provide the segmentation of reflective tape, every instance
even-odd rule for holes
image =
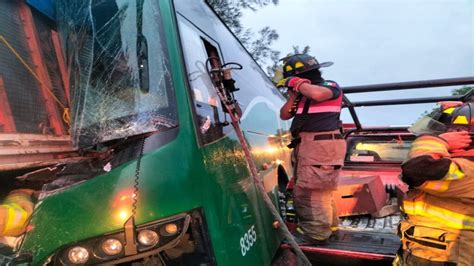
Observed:
[[[426,137],[422,137],[419,139],[414,141],[410,150],[409,154],[409,158],[418,157],[416,156],[424,155],[428,153],[437,153],[445,155],[449,155],[447,148],[445,143],[444,143],[440,140],[436,138],[428,136],[424,136]]]
[[[466,116],[457,116],[455,120],[451,123],[454,124],[468,125],[469,123],[469,122]]]
[[[16,232],[23,227],[27,220],[28,214],[21,206],[15,203],[10,203],[8,204],[2,205],[7,209],[7,213],[6,222],[4,229],[1,235],[12,235]]]
[[[338,98],[331,100],[329,100],[322,102],[311,101],[311,102],[308,109],[308,114],[317,113],[322,113],[329,112],[340,113],[341,109],[342,99],[342,93]],[[304,112],[304,108],[306,103],[306,98],[305,96],[299,104],[297,110],[297,114],[301,114]]]
[[[451,181],[438,180],[436,181],[425,181],[419,188],[424,191],[438,192],[442,192],[447,191],[451,182]]]
[[[451,163],[448,172],[444,178],[446,180],[459,180],[463,178],[464,178],[465,174],[464,174],[456,163]]]
[[[450,107],[452,108],[448,108],[443,111],[443,113],[450,114],[452,114],[455,109],[454,107]]]
[[[443,192],[448,190],[450,185],[452,181],[461,180],[465,175],[460,169],[456,163],[451,163],[448,172],[443,178],[442,180],[435,180],[425,181],[419,188],[424,191],[439,192]]]
[[[467,215],[458,213],[436,206],[430,205],[423,201],[404,201],[404,210],[406,214],[411,215],[421,216],[429,218],[450,228],[456,229],[469,230],[474,230],[474,217]]]
[[[310,106],[308,110],[308,113],[313,113],[330,112],[340,112],[341,108],[340,106]]]
[[[421,140],[413,142],[412,147],[413,148],[417,149],[421,149],[423,147],[426,149],[440,149],[447,150],[446,145],[443,143],[439,141],[433,140],[429,139],[431,140]]]

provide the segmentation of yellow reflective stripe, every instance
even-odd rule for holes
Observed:
[[[412,147],[425,146],[427,146],[431,148],[442,148],[446,149],[446,145],[442,142],[438,140],[436,140],[429,138],[431,139],[428,139],[416,141],[412,144]]]
[[[461,171],[456,163],[451,163],[448,172],[443,178],[443,180],[437,180],[425,181],[420,187],[421,190],[426,191],[439,192],[443,192],[448,190],[452,180],[459,180],[463,178],[464,178],[465,174]]]
[[[301,62],[296,62],[294,66],[296,67],[294,68],[299,68],[304,67],[304,64]]]
[[[444,152],[442,153],[446,152],[446,148],[444,147],[435,146],[431,145],[415,145],[411,148],[410,152],[418,151],[423,150],[421,151],[426,151],[433,152],[435,151]]]
[[[404,201],[404,212],[410,215],[415,215],[427,217],[448,227],[456,229],[474,230],[474,217],[450,211],[446,209],[431,205],[429,205],[422,201],[411,202],[409,201]]]
[[[443,113],[450,114],[456,109],[453,107],[449,108],[448,108],[443,111]]]
[[[469,124],[468,120],[466,116],[457,116],[455,120],[451,123],[454,124],[468,125]]]
[[[426,147],[426,149],[440,149],[447,150],[446,145],[440,141],[431,139],[425,139],[427,140],[423,140],[415,141],[412,145],[412,149],[415,148],[419,149],[422,147]]]
[[[437,150],[441,150],[445,151],[447,149],[443,146],[439,145],[434,145],[422,143],[422,144],[413,145],[412,147],[412,151],[413,149],[418,150],[422,149],[429,150],[435,149]]]
[[[443,192],[447,190],[448,189],[451,182],[452,181],[448,181],[439,180],[435,181],[425,181],[420,187],[421,190],[426,191],[439,192]]]
[[[22,207],[17,204],[13,203],[9,203],[8,205],[5,205],[8,211],[7,217],[7,221],[3,230],[2,235],[8,235],[10,231],[17,230],[22,227],[25,223],[27,219],[27,213]]]
[[[446,180],[458,180],[462,179],[465,175],[460,169],[456,163],[451,163],[448,172],[444,178]]]
[[[5,206],[5,208],[7,211],[6,223],[5,223],[3,231],[0,235],[6,235],[11,226],[12,223],[13,225],[13,222],[15,214],[15,210],[9,206]]]

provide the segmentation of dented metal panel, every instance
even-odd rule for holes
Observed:
[[[72,161],[80,160],[81,156],[72,148],[71,142],[69,136],[56,136],[48,135],[26,134],[0,134],[0,171],[34,168],[39,167]]]

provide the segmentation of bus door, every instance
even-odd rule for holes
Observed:
[[[219,262],[227,265],[234,264],[238,265],[250,262],[259,266],[270,259],[267,255],[267,247],[264,237],[256,189],[251,175],[248,169],[244,153],[230,121],[229,115],[225,113],[209,73],[210,69],[222,66],[222,55],[218,44],[184,17],[178,14],[178,22],[191,95],[191,102],[194,112],[196,132],[200,141],[201,149],[203,153],[205,166],[209,179],[209,184],[205,185],[209,191],[208,197],[215,196],[215,198],[204,207],[210,230],[214,249]],[[221,253],[225,258],[218,258]]]

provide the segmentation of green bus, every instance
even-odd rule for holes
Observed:
[[[29,1],[35,21],[48,20],[46,24],[58,33],[67,71],[71,103],[71,122],[69,130],[76,157],[43,171],[29,173],[27,179],[41,180],[41,195],[28,225],[28,231],[17,244],[18,263],[24,261],[36,265],[131,264],[158,265],[269,265],[274,260],[283,239],[277,232],[278,223],[259,193],[249,165],[254,165],[267,193],[278,207],[278,178],[283,181],[290,170],[288,122],[279,119],[279,109],[285,100],[241,44],[204,1],[185,0],[96,0],[82,1],[54,0],[54,8],[45,4],[52,1]],[[243,143],[215,87],[216,82],[212,77],[214,69],[232,65],[240,67],[232,72],[236,88],[232,92],[234,108],[239,109],[240,127],[245,138]],[[54,10],[54,15],[47,16],[47,9]],[[251,156],[246,156],[245,147],[250,149]]]

